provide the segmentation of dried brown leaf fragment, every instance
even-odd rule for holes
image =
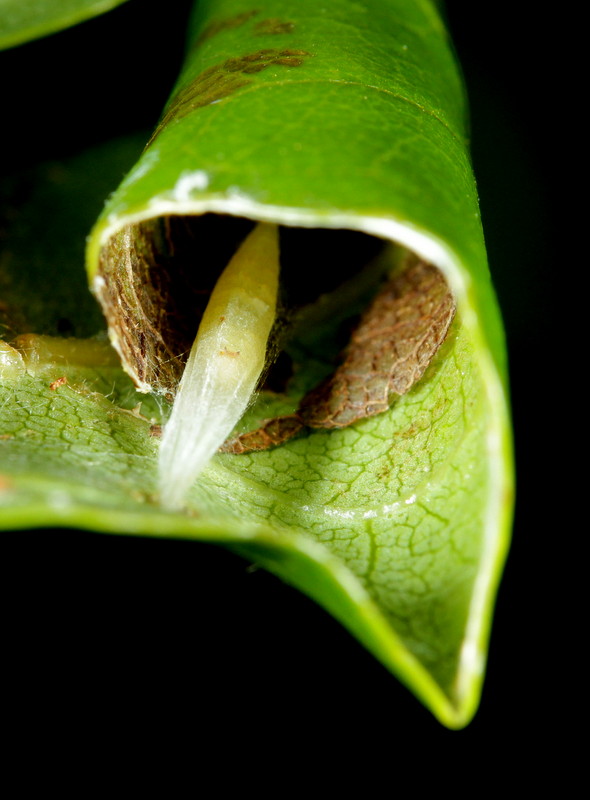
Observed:
[[[404,395],[420,380],[445,338],[455,312],[455,302],[447,282],[439,269],[412,256],[381,288],[362,316],[341,356],[340,363],[332,375],[304,396],[296,414],[266,420],[259,429],[232,438],[224,444],[222,451],[237,454],[276,446],[295,436],[305,427],[316,429],[344,428],[364,418],[385,412],[390,406],[393,395]]]

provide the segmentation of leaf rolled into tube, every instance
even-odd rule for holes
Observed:
[[[216,456],[191,491],[187,502],[200,516],[173,522],[170,529],[203,540],[220,540],[311,594],[339,619],[447,725],[459,728],[471,719],[479,697],[493,601],[507,545],[512,487],[503,333],[487,265],[473,176],[466,146],[464,93],[447,36],[434,3],[332,0],[262,0],[253,7],[243,0],[206,0],[197,4],[185,66],[169,103],[141,159],[111,197],[88,242],[88,264],[92,286],[106,313],[112,341],[139,390],[174,395],[209,290],[253,221],[273,222],[294,245],[312,229],[325,230],[330,249],[347,230],[362,234],[369,250],[376,240],[393,243],[441,271],[454,296],[458,312],[446,340],[419,382],[382,413],[339,430],[316,430],[273,449],[250,454]],[[252,431],[270,416],[289,415],[306,392],[330,371],[325,320],[300,332],[286,347],[297,367],[287,395],[262,394],[241,425]],[[300,279],[315,290],[316,311],[338,297],[357,314],[360,294],[325,285],[329,273],[340,269],[331,249],[305,271],[303,258]],[[340,278],[348,288],[363,283],[362,257],[357,282],[344,267]],[[336,305],[328,316],[334,325],[354,312]]]

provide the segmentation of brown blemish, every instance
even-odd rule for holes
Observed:
[[[304,63],[304,59],[312,54],[302,50],[273,48],[275,49],[263,49],[237,57],[233,57],[204,70],[189,84],[177,92],[171,100],[167,110],[155,130],[145,148],[149,147],[165,127],[173,120],[180,120],[195,110],[212,104],[224,99],[253,82],[247,76],[255,74],[273,66],[298,67]]]
[[[291,56],[307,56],[312,55],[304,50],[289,48],[291,49],[283,49],[280,54],[280,55],[288,57]]]
[[[252,64],[245,67],[242,71],[245,74],[255,74],[265,69],[267,65],[261,64]]]
[[[259,13],[259,10],[255,9],[238,14],[231,17],[211,22],[202,32],[196,40],[193,47],[197,47],[204,42],[223,32],[235,29],[242,26]]]
[[[64,385],[68,383],[68,380],[66,376],[63,376],[55,380],[49,385],[49,389],[53,391],[57,390],[57,388]]]
[[[295,67],[303,65],[303,59],[290,56],[291,57],[285,57],[278,59],[275,63],[278,65]]]
[[[391,395],[404,395],[420,380],[445,338],[455,312],[454,298],[440,270],[413,257],[404,270],[396,274],[384,285],[363,315],[341,357],[341,363],[330,377],[304,396],[296,414],[265,421],[259,429],[227,440],[220,451],[237,454],[274,447],[293,437],[305,427],[316,429],[329,429],[346,427],[362,419],[382,413],[390,407]]]
[[[404,430],[394,433],[395,436],[402,439],[409,439],[413,438],[429,428],[431,424],[427,418],[423,419],[419,418],[414,420],[410,426]]]
[[[230,62],[230,69],[226,70],[225,65],[233,60],[210,67],[199,74],[190,84],[179,91],[172,99],[168,109],[159,123],[146,146],[146,150],[159,135],[166,125],[175,119],[180,120],[193,111],[219,101],[251,83],[250,79],[242,78],[235,74],[237,70],[233,69]]]
[[[163,429],[161,424],[151,424],[149,430],[149,435],[156,438],[161,438]]]
[[[232,358],[236,358],[240,356],[240,351],[221,350],[223,351],[219,351],[219,355]]]
[[[269,19],[262,20],[255,24],[254,29],[256,35],[275,35],[292,33],[295,28],[295,23],[277,18],[267,18]]]

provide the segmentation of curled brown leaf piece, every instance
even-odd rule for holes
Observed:
[[[266,420],[258,429],[228,439],[220,448],[220,452],[235,454],[264,450],[277,446],[292,438],[300,432],[305,426],[298,414],[281,416]]]
[[[237,454],[277,446],[299,433],[304,427],[329,429],[346,427],[361,419],[382,413],[389,408],[392,395],[404,395],[420,380],[446,336],[455,311],[454,298],[440,270],[424,261],[414,259],[405,269],[393,275],[380,290],[363,315],[341,357],[341,363],[332,375],[304,396],[296,414],[266,420],[260,428],[227,440],[221,451]]]
[[[454,300],[441,272],[437,268],[418,260],[405,270],[391,278],[382,288],[363,315],[344,352],[341,364],[329,378],[305,396],[300,405],[299,413],[306,426],[314,428],[345,427],[360,419],[384,412],[389,408],[391,394],[403,395],[420,379],[445,337],[454,313]]]

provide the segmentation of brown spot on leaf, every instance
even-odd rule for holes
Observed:
[[[301,50],[262,49],[255,52],[227,59],[204,70],[186,86],[179,90],[171,100],[165,113],[145,147],[149,147],[165,127],[173,120],[180,120],[196,109],[210,105],[229,96],[252,82],[247,76],[255,74],[273,66],[297,67],[303,65],[305,57],[311,54]]]
[[[272,49],[261,49],[253,53],[245,55],[239,59],[235,59],[235,61],[242,63],[254,62],[259,61],[265,56],[271,54],[276,53],[276,51]]]
[[[196,47],[215,36],[226,31],[235,29],[243,25],[259,13],[259,11],[255,9],[248,11],[226,18],[213,21],[204,29],[195,42],[194,47]]]
[[[296,58],[291,56],[289,57],[282,57],[276,60],[276,64],[278,65],[295,67],[299,66],[304,63],[302,58]]]
[[[241,71],[245,74],[254,74],[260,72],[266,68],[266,64],[249,64]]]
[[[295,28],[295,23],[277,18],[268,18],[255,23],[254,30],[257,35],[272,35],[292,33]]]
[[[208,68],[201,73],[187,86],[181,90],[173,97],[167,110],[155,130],[145,148],[149,147],[165,127],[174,119],[179,120],[194,110],[222,100],[252,82],[234,73],[240,72],[230,58],[227,62]]]
[[[53,391],[57,390],[57,388],[64,385],[68,383],[68,380],[66,376],[62,376],[53,381],[49,386],[49,389]]]

